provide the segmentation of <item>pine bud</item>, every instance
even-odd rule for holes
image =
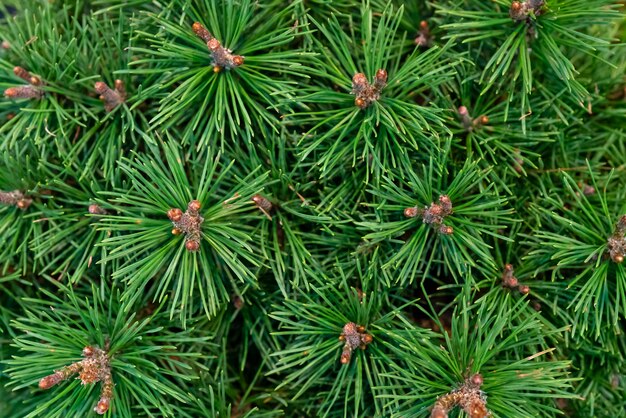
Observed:
[[[428,22],[422,19],[419,26],[418,36],[414,39],[415,44],[420,47],[429,47],[432,45],[432,41],[433,37],[430,33]]]
[[[126,96],[125,91],[122,80],[116,80],[115,83],[116,87],[114,91],[105,83],[101,81],[94,83],[94,90],[100,95],[100,99],[104,102],[105,111],[110,112],[125,101]]]
[[[110,404],[110,400],[106,398],[101,398],[94,409],[94,411],[98,414],[102,415],[108,411]]]
[[[353,81],[353,86],[364,87],[368,83],[367,80],[366,76],[362,73],[357,73],[353,76],[352,83]]]
[[[445,235],[452,235],[454,231],[452,226],[441,225],[438,231],[439,231],[440,234]]]
[[[446,410],[442,407],[440,406],[436,406],[432,409],[431,414],[431,418],[448,418],[448,414]]]
[[[446,216],[452,213],[452,203],[450,199],[447,195],[440,195],[439,198],[439,204],[442,210],[443,215]]]
[[[0,43],[0,48],[2,49],[9,50],[11,47],[10,43],[8,41],[4,40],[1,42]]]
[[[271,202],[265,197],[259,194],[255,194],[252,198],[252,200],[256,205],[259,209],[261,209],[269,213],[273,208],[273,206]]]
[[[404,209],[404,216],[410,218],[417,217],[419,213],[419,209],[416,207],[410,207]]]
[[[471,116],[467,107],[465,106],[459,106],[458,111],[458,113],[461,119],[461,122],[463,126],[467,131],[471,131],[473,128],[475,124]]]
[[[342,352],[340,359],[340,362],[344,365],[349,363],[351,359],[352,353],[352,349],[348,348],[350,347],[346,345],[343,349]]]
[[[513,1],[511,4],[509,12],[510,17],[514,20],[519,21],[525,20],[527,16],[526,3],[522,3],[518,1]]]
[[[232,303],[236,310],[239,310],[243,308],[244,306],[244,302],[243,298],[238,295],[234,295],[232,298]]]
[[[237,56],[233,56],[233,63],[235,66],[239,66],[243,65],[244,61],[244,57],[239,55],[235,55]]]
[[[189,202],[188,207],[188,211],[191,212],[197,212],[199,211],[201,207],[201,203],[197,200],[193,200]]]
[[[374,82],[371,86],[364,73],[356,73],[352,79],[352,89],[351,93],[355,95],[355,105],[361,109],[365,109],[367,107],[373,102],[378,100],[382,90],[385,86],[387,82],[387,72],[383,69],[378,69],[374,78]]]
[[[365,349],[367,345],[373,341],[373,336],[364,332],[367,330],[364,326],[355,324],[354,321],[344,324],[343,331],[339,337],[339,341],[346,341],[342,351],[341,360],[342,365],[350,362],[353,350],[357,348]]]
[[[527,285],[520,285],[518,288],[518,289],[522,294],[526,294],[525,295],[530,293],[530,287]]]
[[[480,387],[483,383],[484,381],[482,375],[478,373],[477,373],[473,375],[472,374],[470,381],[474,386]]]
[[[19,190],[13,190],[15,191],[8,192],[0,191],[0,204],[15,206],[20,209],[23,210],[27,209],[31,204],[32,200],[30,197],[26,196]]]
[[[16,205],[19,209],[24,210],[31,204],[31,200],[29,199],[21,199],[17,201]]]
[[[195,252],[199,250],[200,246],[199,242],[198,242],[194,240],[187,240],[185,244],[186,249],[191,252]]]
[[[43,92],[39,89],[31,85],[25,85],[27,86],[11,87],[4,91],[4,97],[11,99],[39,99],[43,96]]]
[[[192,29],[195,34],[206,43],[207,43],[213,38],[211,34],[202,24],[198,22],[194,22],[192,26]]]
[[[172,234],[176,235],[185,234],[185,248],[190,252],[195,252],[200,249],[201,235],[201,226],[205,219],[198,213],[201,208],[201,203],[197,200],[192,200],[188,203],[187,210],[183,213],[181,209],[175,208],[169,209],[167,213],[168,218],[172,221],[173,225]]]
[[[215,38],[211,38],[207,43],[207,45],[210,50],[214,52],[218,50],[221,46],[220,42]]]
[[[93,347],[89,346],[85,346],[82,352],[82,355],[85,357],[89,357],[93,356],[94,352]]]
[[[615,263],[619,264],[623,262],[626,255],[626,215],[621,216],[616,225],[614,232],[612,236],[608,238],[607,243],[607,249],[609,253],[610,257]]]
[[[375,78],[374,87],[379,90],[386,86],[387,82],[388,75],[386,70],[382,69],[378,69],[376,73]]]
[[[483,400],[479,398],[476,398],[471,400],[468,406],[464,408],[469,415],[470,418],[486,418],[489,413],[487,409]]]
[[[167,215],[169,219],[173,222],[179,222],[183,215],[183,213],[181,210],[177,208],[173,208],[173,209],[168,210]]]
[[[29,83],[30,83],[31,75],[28,71],[23,68],[19,66],[15,66],[13,69],[14,74],[18,77]]]
[[[96,204],[91,204],[90,206],[89,204],[88,211],[89,213],[95,215],[103,215],[107,214],[107,211]]]
[[[55,372],[54,374],[47,376],[43,378],[39,381],[39,388],[45,390],[46,390],[54,386],[59,383],[63,380],[63,375],[58,372]]]

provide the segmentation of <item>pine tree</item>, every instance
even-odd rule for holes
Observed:
[[[446,0],[434,2],[391,0],[72,0],[5,0],[0,6],[0,416],[5,417],[348,417],[626,417],[626,66],[626,5],[618,0]]]

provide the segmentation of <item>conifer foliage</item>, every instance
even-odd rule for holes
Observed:
[[[626,6],[622,0],[444,0],[435,2],[392,0],[5,0],[0,5],[0,414],[4,417],[399,417],[626,417]]]

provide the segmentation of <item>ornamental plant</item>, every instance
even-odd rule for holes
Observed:
[[[0,6],[0,410],[1,418],[48,417],[342,417],[429,418],[622,417],[626,415],[626,10],[623,0],[412,0],[4,0]]]

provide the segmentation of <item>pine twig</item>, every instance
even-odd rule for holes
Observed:
[[[172,221],[174,228],[171,233],[175,235],[184,234],[185,236],[185,246],[188,251],[193,252],[199,251],[201,239],[201,226],[205,219],[198,213],[201,207],[200,201],[193,200],[188,203],[187,211],[183,213],[180,209],[176,208],[170,209],[167,213],[168,218]]]
[[[31,73],[20,66],[16,66],[13,70],[14,74],[25,81],[30,84],[7,88],[4,93],[6,98],[15,99],[39,99],[43,97],[43,91],[39,88],[43,83],[39,77],[31,75]]]
[[[32,203],[32,199],[26,196],[19,190],[15,190],[10,192],[0,191],[0,204],[15,206],[23,210],[27,209]]]
[[[243,65],[244,61],[244,57],[240,55],[233,55],[231,50],[221,45],[220,41],[213,36],[201,23],[196,22],[192,25],[192,29],[197,36],[204,41],[211,53],[215,73],[225,69],[229,70]]]
[[[52,374],[41,379],[39,383],[39,388],[46,390],[66,380],[78,372],[82,385],[102,382],[101,394],[98,402],[94,409],[95,412],[102,415],[108,411],[113,394],[113,383],[110,364],[110,360],[106,352],[98,347],[94,346],[86,346],[83,350],[83,360],[72,364],[56,371]]]

